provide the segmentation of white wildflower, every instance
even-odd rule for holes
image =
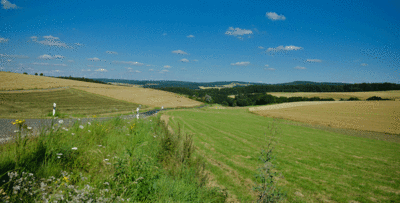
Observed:
[[[107,182],[104,183],[105,185],[109,185],[109,183]]]
[[[105,159],[105,161],[109,161],[109,159]]]
[[[33,128],[31,127],[27,127],[28,130],[31,130]]]
[[[62,120],[57,121],[61,124],[65,121]]]
[[[75,135],[75,133],[71,133],[71,135]]]
[[[83,129],[85,127],[82,125],[80,125],[79,128]]]
[[[15,133],[19,132],[19,130],[14,130]]]
[[[100,147],[103,145],[98,145]]]
[[[90,124],[92,123],[88,122],[89,125],[92,125]]]
[[[77,147],[73,147],[72,150],[77,150]]]
[[[60,156],[58,156],[58,159],[60,159]]]
[[[58,156],[64,155],[61,153],[57,153],[57,157]]]
[[[89,129],[88,132],[91,132]]]

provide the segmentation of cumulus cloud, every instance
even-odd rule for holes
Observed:
[[[279,46],[275,48],[269,48],[267,49],[268,53],[270,51],[288,51],[297,50],[304,49],[301,47],[297,47],[292,45],[288,46],[281,46],[283,45]]]
[[[235,63],[231,63],[231,65],[236,66],[247,66],[251,63],[249,62],[237,62]]]
[[[45,45],[50,46],[65,47],[65,48],[69,47],[64,42],[60,41],[58,37],[54,37],[50,35],[48,36],[43,36],[44,40],[40,41],[37,41],[37,37],[35,36],[33,36],[31,37],[32,41]]]
[[[106,51],[106,53],[111,54],[117,55],[119,53],[112,51]]]
[[[61,66],[65,67],[68,65],[64,64],[56,64],[42,63],[35,63],[37,62],[31,64],[33,65],[48,66]]]
[[[257,47],[260,49],[264,49],[265,48],[261,46]]]
[[[283,15],[278,15],[277,13],[273,12],[268,12],[266,13],[266,17],[267,17],[271,20],[284,20],[287,18]]]
[[[319,59],[318,59],[307,59],[306,62],[316,62],[319,63],[323,61]]]
[[[54,59],[61,59],[66,58],[64,56],[60,55],[55,55],[53,56],[45,54],[40,56],[39,55],[38,59],[43,59],[47,60]]]
[[[224,33],[227,35],[231,35],[235,36],[240,35],[240,36],[248,34],[252,34],[254,33],[250,30],[243,29],[237,28],[229,27],[227,31]]]
[[[17,9],[18,7],[14,4],[11,3],[7,0],[1,0],[1,4],[3,5],[3,9]]]
[[[170,68],[172,67],[168,65],[166,65],[162,67],[166,68]]]
[[[92,58],[88,58],[87,60],[92,61],[100,61],[100,59],[96,57]]]
[[[265,70],[274,71],[277,69],[271,68],[264,68]]]
[[[30,58],[28,56],[20,55],[14,55],[0,54],[0,57],[12,58],[25,59]]]
[[[269,67],[268,63],[267,65],[266,63],[265,67]]]
[[[362,63],[361,66],[368,66],[368,64],[364,63]]]
[[[194,38],[196,36],[192,35],[188,35],[187,38]]]
[[[184,58],[179,61],[184,62],[186,63],[190,61],[189,60],[185,58]]]
[[[114,63],[121,64],[127,64],[131,65],[140,66],[145,65],[143,63],[130,61],[113,61]]]
[[[295,67],[294,68],[294,69],[301,70],[305,70],[307,68],[303,67],[297,66]]]
[[[0,43],[4,43],[9,41],[9,39],[4,38],[0,37]]]
[[[98,69],[94,71],[101,72],[108,72],[106,71],[108,70],[104,69],[100,68],[102,69]]]
[[[189,54],[181,50],[174,50],[176,51],[172,51],[172,53],[186,55],[187,55]]]

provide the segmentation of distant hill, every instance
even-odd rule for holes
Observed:
[[[308,84],[315,85],[342,85],[351,84],[349,83],[339,83],[335,82],[337,83],[329,82],[320,82],[304,81],[293,81],[295,82],[284,83],[274,84],[277,85],[304,85]]]

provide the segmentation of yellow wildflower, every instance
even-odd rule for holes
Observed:
[[[64,177],[63,180],[68,183],[69,181],[68,177]]]

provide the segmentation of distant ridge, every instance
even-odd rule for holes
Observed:
[[[295,82],[283,83],[279,83],[274,85],[304,85],[308,84],[315,85],[343,85],[350,84],[352,83],[348,83],[332,82],[320,82],[304,81],[293,81]]]

